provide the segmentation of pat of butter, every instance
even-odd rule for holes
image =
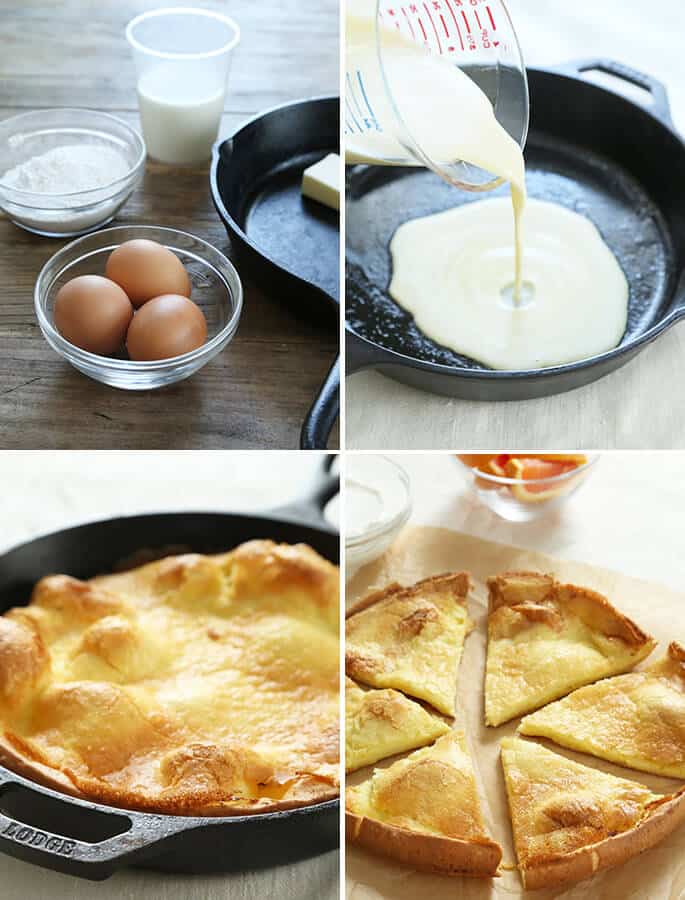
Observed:
[[[302,181],[302,194],[336,210],[340,210],[340,189],[339,185],[340,157],[336,154],[331,153],[304,171]]]

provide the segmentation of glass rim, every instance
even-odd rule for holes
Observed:
[[[164,7],[139,14],[128,22],[125,31],[126,39],[135,50],[147,55],[162,59],[184,61],[207,59],[223,55],[233,50],[240,40],[240,29],[235,20],[225,14],[206,9],[190,7]],[[172,15],[194,16],[214,19],[221,22],[229,27],[233,33],[232,37],[223,45],[212,50],[197,52],[177,52],[156,50],[140,41],[133,33],[136,27],[146,20],[163,17]]]
[[[46,113],[76,113],[101,117],[117,124],[126,130],[137,153],[135,162],[129,165],[127,173],[101,186],[78,191],[52,193],[29,191],[9,185],[0,178],[0,191],[4,192],[9,201],[28,210],[53,211],[58,212],[65,211],[63,207],[44,207],[40,201],[48,197],[52,201],[71,198],[83,198],[84,202],[78,207],[72,207],[76,213],[84,208],[104,202],[111,198],[107,197],[102,200],[88,199],[102,192],[125,187],[127,182],[138,174],[146,160],[147,150],[145,142],[141,134],[127,122],[117,116],[102,111],[72,107],[59,107],[48,110],[33,110],[13,116],[0,122],[0,128],[31,117],[36,118]],[[54,126],[51,130],[56,132],[73,130],[68,126]],[[36,201],[32,203],[11,200],[16,195],[23,201],[30,199]],[[84,125],[80,130],[88,131]],[[72,211],[70,206],[66,211]]]
[[[375,458],[381,460],[394,470],[395,474],[405,490],[405,503],[402,509],[386,522],[382,522],[372,527],[362,535],[345,539],[346,550],[350,549],[354,550],[404,525],[411,515],[412,509],[411,484],[409,476],[404,468],[384,454],[374,454]]]
[[[119,225],[77,237],[50,257],[43,266],[36,280],[34,291],[34,309],[41,330],[47,341],[70,361],[74,360],[84,365],[104,371],[124,373],[162,372],[171,370],[207,356],[231,338],[237,329],[241,316],[244,298],[242,284],[238,271],[228,258],[220,251],[201,238],[188,232],[162,226],[134,225]],[[47,292],[54,285],[55,277],[48,285],[44,284],[46,270],[52,265],[62,265],[63,261],[77,245],[93,235],[110,234],[117,231],[129,230],[133,228],[143,231],[161,231],[173,236],[188,237],[218,254],[234,282],[229,285],[223,274],[219,273],[233,304],[230,319],[214,336],[198,348],[177,356],[160,360],[138,361],[104,356],[84,350],[71,343],[58,332],[43,307],[43,291]]]
[[[557,475],[540,478],[515,478],[486,473],[463,462],[459,455],[454,456],[462,467],[472,473],[475,479],[482,479],[494,483],[508,486],[525,484],[538,485],[560,483],[570,479],[591,468],[599,459],[599,453],[584,453],[580,451],[577,455],[584,455],[588,458],[585,463],[576,466],[572,469]],[[527,451],[522,450],[520,454],[509,454],[517,457],[526,458]],[[565,454],[561,453],[557,455],[563,456]],[[534,455],[533,451],[529,452]]]
[[[426,167],[448,183],[466,191],[475,193],[488,192],[505,183],[504,179],[488,172],[492,176],[490,180],[478,183],[452,176],[447,167],[443,164],[435,161],[425,150],[406,123],[405,119],[396,102],[394,90],[389,79],[384,62],[381,34],[379,29],[375,28],[376,53],[385,92],[393,113],[402,130],[399,142],[406,151],[416,158]],[[508,9],[505,0],[493,0],[501,6],[511,31],[515,54],[518,58],[524,88],[525,110],[522,133],[519,139],[513,138],[523,151],[526,145],[530,127],[530,96],[526,68],[521,46]],[[376,18],[380,16],[382,0],[375,0]],[[463,164],[464,160],[457,161]]]

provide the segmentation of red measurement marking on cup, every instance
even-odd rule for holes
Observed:
[[[450,0],[446,0],[448,8],[451,14],[456,28],[460,43],[462,51],[466,49],[464,43],[456,16],[456,15],[450,3]],[[459,0],[451,0],[456,3],[461,1]]]
[[[390,18],[396,29],[418,42],[423,43],[427,49],[442,54],[468,51],[487,50],[500,46],[499,41],[493,39],[497,30],[496,14],[488,0],[423,0],[419,3],[411,2],[405,4],[401,3],[381,11],[379,16]]]
[[[410,18],[407,13],[406,8],[402,7],[402,11],[407,22],[413,39],[416,40],[416,35]]]
[[[433,29],[437,42],[438,48],[438,52],[442,54],[442,47],[438,31],[434,19],[426,2],[423,5]]]

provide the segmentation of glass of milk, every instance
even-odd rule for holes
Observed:
[[[149,156],[155,160],[170,164],[190,165],[204,162],[210,157],[212,146],[217,137],[223,108],[232,52],[239,42],[240,32],[236,22],[223,14],[199,8],[167,8],[146,12],[131,20],[126,29],[126,37],[133,50],[137,73],[137,93],[143,132]]]

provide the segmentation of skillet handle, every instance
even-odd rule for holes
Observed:
[[[307,450],[326,450],[328,439],[339,413],[340,405],[340,361],[337,357],[308,413],[301,430],[300,443],[300,448]]]
[[[589,58],[568,62],[556,68],[560,71],[566,71],[577,76],[582,76],[585,72],[598,71],[610,75],[634,85],[649,93],[652,101],[651,110],[654,116],[670,127],[674,126],[666,88],[663,83],[652,77],[615,60],[600,58]]]
[[[367,369],[376,367],[383,360],[379,358],[379,352],[372,347],[374,346],[360,338],[353,332],[347,328],[345,330],[345,375],[348,376]]]
[[[305,522],[319,528],[323,527],[328,531],[334,532],[334,528],[324,515],[324,510],[327,504],[340,490],[340,477],[336,467],[334,471],[334,463],[338,457],[334,454],[327,454],[322,456],[321,463],[313,480],[304,495],[289,504],[269,511],[269,515]]]
[[[42,787],[38,789],[30,782],[0,767],[0,850],[8,855],[42,867],[92,880],[103,880],[111,876],[115,870],[137,858],[143,857],[155,844],[184,830],[188,826],[173,817],[100,808],[95,804],[70,798],[68,802],[60,798],[57,793]],[[13,790],[21,792],[17,805],[21,810],[21,818],[17,819],[5,812]],[[110,834],[101,840],[94,839],[104,822]],[[93,836],[93,840],[82,840],[84,835]],[[120,833],[111,834],[112,828],[121,829]]]

